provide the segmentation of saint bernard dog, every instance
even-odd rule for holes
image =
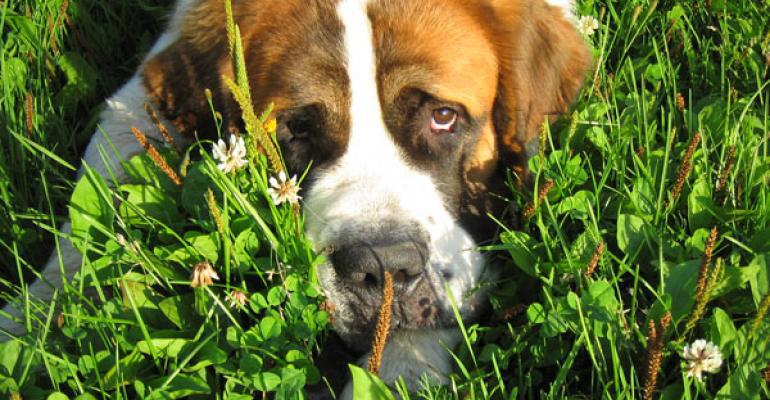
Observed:
[[[491,193],[505,190],[506,170],[525,180],[527,158],[537,151],[537,136],[543,122],[565,112],[579,91],[591,62],[590,51],[575,26],[571,0],[233,0],[234,18],[242,34],[247,68],[257,111],[274,103],[278,137],[290,172],[302,172],[312,160],[313,166],[303,188],[306,232],[318,251],[327,251],[328,264],[318,268],[318,278],[333,309],[333,328],[348,347],[364,355],[370,345],[380,303],[384,270],[394,277],[392,333],[384,352],[380,377],[389,384],[402,376],[410,389],[418,388],[421,376],[443,383],[453,367],[448,351],[460,341],[453,305],[466,321],[477,318],[485,303],[485,259],[476,244],[491,239],[494,228],[490,217],[506,205]],[[232,76],[222,0],[179,0],[167,27],[131,80],[108,100],[99,128],[85,152],[84,161],[103,175],[111,168],[120,180],[125,178],[117,158],[127,159],[143,150],[129,131],[133,125],[156,139],[161,135],[143,107],[150,103],[181,140],[216,131],[204,89],[209,89],[228,129],[236,130],[241,126],[240,111],[220,77]],[[70,278],[81,262],[78,253],[66,242],[30,289],[31,296],[48,300],[61,281],[59,264]],[[17,310],[10,304],[5,311],[17,321],[0,317],[0,328],[12,334],[22,333]],[[105,165],[102,154],[114,155],[113,144],[119,153]]]

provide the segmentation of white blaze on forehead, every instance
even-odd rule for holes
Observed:
[[[373,158],[400,162],[399,152],[389,135],[384,123],[378,93],[376,63],[372,29],[367,10],[370,0],[344,0],[338,5],[337,13],[344,26],[344,45],[346,53],[347,70],[351,89],[350,128],[350,136],[343,164],[356,164],[356,168],[362,168],[361,173],[373,173],[370,169],[380,167]]]
[[[351,93],[351,106],[352,132],[356,127],[360,128],[364,119],[375,118],[382,121],[376,81],[376,64],[373,43],[373,34],[371,24],[367,12],[367,6],[370,0],[343,0],[338,6],[337,11],[344,27],[344,44],[346,52],[347,70],[349,74]]]

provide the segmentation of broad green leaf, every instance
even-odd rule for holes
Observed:
[[[536,275],[536,267],[539,257],[533,250],[536,248],[537,244],[529,235],[523,232],[515,231],[501,233],[500,237],[505,249],[509,252],[516,266],[529,275],[535,277]]]
[[[671,267],[666,279],[665,290],[665,295],[670,296],[671,302],[671,311],[674,321],[678,321],[690,313],[694,304],[695,290],[701,262],[700,260],[693,260]],[[751,277],[757,273],[757,266],[737,267],[725,264],[723,277],[717,284],[710,298],[714,299],[729,293],[734,290],[743,286]],[[661,305],[657,303],[658,308]]]
[[[353,389],[353,398],[356,399],[383,400],[395,400],[395,398],[391,392],[383,382],[376,376],[355,365],[349,364],[349,367],[352,375]]]
[[[726,383],[722,387],[716,394],[717,399],[751,400],[760,399],[760,393],[759,389],[762,384],[762,379],[759,370],[748,365],[742,365],[737,368],[728,378]]]
[[[81,56],[74,52],[66,52],[58,59],[58,65],[61,70],[65,74],[67,82],[65,86],[56,94],[55,101],[58,106],[70,113],[81,102],[90,99],[95,93],[97,73],[91,65]]]
[[[298,398],[297,394],[301,392],[306,382],[306,377],[304,369],[297,369],[290,367],[286,367],[281,370],[281,383],[276,394],[276,400],[284,399],[287,400],[293,400]]]
[[[120,207],[120,215],[132,225],[151,225],[151,222],[147,222],[147,218],[158,221],[165,225],[173,227],[180,226],[183,220],[177,208],[177,202],[166,192],[153,186],[145,185],[122,185],[120,190],[127,195],[125,200]]]
[[[211,389],[205,381],[193,375],[178,374],[167,386],[158,389],[173,399],[178,399],[187,397],[193,395],[203,395],[211,393]],[[164,377],[160,377],[149,382],[147,386],[154,387],[160,386],[168,378]],[[149,397],[154,396],[152,392]]]
[[[209,341],[200,348],[195,357],[195,363],[185,368],[185,372],[193,372],[210,365],[218,365],[228,361],[228,353],[219,348],[214,341]],[[190,346],[198,345],[191,341]]]
[[[237,236],[233,247],[233,254],[240,262],[246,262],[259,254],[260,247],[260,243],[258,235],[250,229],[246,229]]]
[[[599,150],[603,153],[608,153],[611,149],[607,135],[602,127],[594,126],[588,129],[586,136],[593,145]]]
[[[723,354],[727,355],[731,353],[732,345],[736,339],[737,331],[729,314],[720,308],[716,307],[713,310],[710,325],[710,340],[716,344],[717,344]]]
[[[166,255],[165,259],[169,261],[174,261],[191,267],[199,261],[206,260],[212,263],[216,268],[216,264],[219,258],[219,249],[217,236],[215,233],[207,234],[192,231],[186,233],[184,236],[187,246],[177,246],[171,253]]]
[[[643,229],[644,229],[645,221],[641,218],[635,215],[627,214],[622,214],[618,215],[617,230],[616,234],[618,247],[626,254],[633,255],[643,243],[645,237]]]
[[[145,184],[155,187],[169,195],[178,196],[180,192],[180,188],[170,180],[170,178],[164,173],[160,169],[146,152],[142,152],[123,164],[125,170],[129,178],[129,183],[140,184]],[[161,147],[158,149],[161,154],[172,167],[176,165],[178,156],[176,154]]]
[[[189,327],[189,323],[197,320],[197,315],[190,306],[194,300],[192,295],[186,293],[186,295],[167,297],[162,300],[157,304],[162,313],[175,325],[180,329],[185,329]]]
[[[696,180],[688,197],[688,219],[691,231],[701,228],[709,228],[713,223],[713,217],[710,211],[714,209],[714,205],[712,199],[711,187],[705,175],[701,175]]]
[[[764,297],[770,293],[770,253],[757,255],[751,262],[750,265],[756,267],[757,272],[754,276],[750,277],[750,285],[753,298],[755,305],[758,307]]]
[[[181,199],[183,208],[196,219],[209,221],[209,212],[205,197],[209,187],[213,190],[217,198],[221,198],[213,177],[209,175],[208,171],[202,163],[196,163],[190,168],[184,181]]]
[[[648,215],[654,214],[657,199],[656,198],[655,191],[650,180],[643,176],[639,176],[634,180],[633,187],[629,197],[638,214],[640,213]]]
[[[264,364],[263,363],[262,358],[255,354],[249,353],[245,353],[240,357],[239,362],[239,369],[247,374],[252,375],[259,373],[262,369]]]
[[[269,305],[276,306],[282,303],[286,297],[286,294],[282,286],[275,286],[268,291],[267,300]]]
[[[555,209],[557,214],[568,214],[572,217],[578,219],[584,219],[588,218],[590,210],[594,201],[594,197],[592,193],[583,189],[572,196],[567,197],[561,200],[557,205]]]
[[[121,358],[117,365],[114,366],[103,375],[102,380],[106,389],[111,390],[124,385],[129,384],[136,380],[138,373],[144,369],[149,364],[138,350],[136,350],[131,353]]]
[[[254,387],[258,390],[266,392],[274,391],[281,383],[281,377],[277,374],[273,372],[260,372],[255,374],[252,380]]]
[[[538,303],[533,303],[528,307],[527,312],[527,316],[530,323],[535,324],[542,324],[545,320],[545,311],[542,305]]]
[[[190,343],[189,339],[173,338],[155,338],[151,340],[152,344],[156,351],[156,354],[169,358],[175,358],[179,356],[180,352],[186,344]],[[149,344],[144,340],[137,343],[137,349],[144,354],[151,355]]]
[[[260,332],[262,336],[265,340],[277,337],[281,334],[281,324],[274,318],[269,316],[265,316],[259,323]]]
[[[22,350],[21,344],[16,341],[8,341],[0,344],[0,366],[4,369],[0,369],[0,373],[3,373],[9,376],[13,374],[15,366],[21,354]]]
[[[69,216],[71,223],[73,242],[84,253],[86,241],[104,237],[103,231],[112,231],[112,226],[115,216],[111,198],[108,187],[104,180],[93,169],[86,169],[85,175],[78,181],[72,194],[69,206]]]
[[[18,392],[19,388],[18,383],[14,379],[10,377],[4,376],[0,373],[0,394],[15,392]]]
[[[758,253],[770,252],[770,226],[761,230],[754,234],[748,245],[753,250]]]

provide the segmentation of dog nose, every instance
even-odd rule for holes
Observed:
[[[331,255],[331,261],[339,277],[346,283],[369,290],[381,290],[385,272],[390,272],[393,277],[394,286],[399,290],[408,291],[412,283],[416,282],[422,274],[428,259],[427,242],[419,238],[411,237],[406,240],[380,240],[374,243],[361,241],[343,245],[335,248]]]

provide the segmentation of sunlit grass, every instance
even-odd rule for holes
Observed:
[[[544,129],[544,152],[530,161],[535,186],[505,192],[519,216],[500,216],[501,241],[487,248],[507,271],[490,299],[492,312],[483,322],[462,325],[464,341],[452,351],[456,366],[450,385],[401,396],[415,398],[667,398],[767,398],[770,326],[770,146],[770,6],[766,2],[586,1],[581,2],[578,14],[596,16],[601,26],[590,38],[596,61],[572,115]],[[56,391],[72,398],[248,398],[266,389],[277,398],[300,398],[307,383],[325,384],[314,363],[328,332],[328,320],[313,270],[322,261],[302,235],[302,213],[291,204],[274,205],[267,191],[269,178],[282,168],[279,161],[250,150],[247,167],[225,175],[210,156],[212,143],[198,143],[183,153],[162,147],[159,154],[181,176],[182,186],[173,184],[146,154],[129,161],[132,182],[111,193],[102,179],[91,173],[75,186],[72,167],[93,129],[99,100],[132,70],[152,35],[137,27],[157,27],[157,11],[132,1],[109,9],[100,2],[47,0],[40,2],[5,1],[0,26],[3,37],[0,170],[2,274],[12,282],[19,282],[19,272],[44,261],[49,240],[36,227],[54,228],[64,215],[63,201],[73,193],[73,226],[79,246],[89,251],[80,274],[60,295],[62,310],[40,304],[43,329],[3,346],[0,355],[0,397],[19,392],[25,398],[45,398]],[[705,374],[702,382],[690,376],[681,354],[685,345],[701,338],[717,344],[725,361],[718,372]],[[212,285],[189,286],[193,268],[200,262],[209,262],[219,277]],[[354,371],[360,391],[384,398],[388,396],[363,370]],[[271,130],[267,116],[253,115],[251,138]],[[711,251],[709,237],[714,227],[717,231]],[[101,20],[117,22],[102,28]]]

